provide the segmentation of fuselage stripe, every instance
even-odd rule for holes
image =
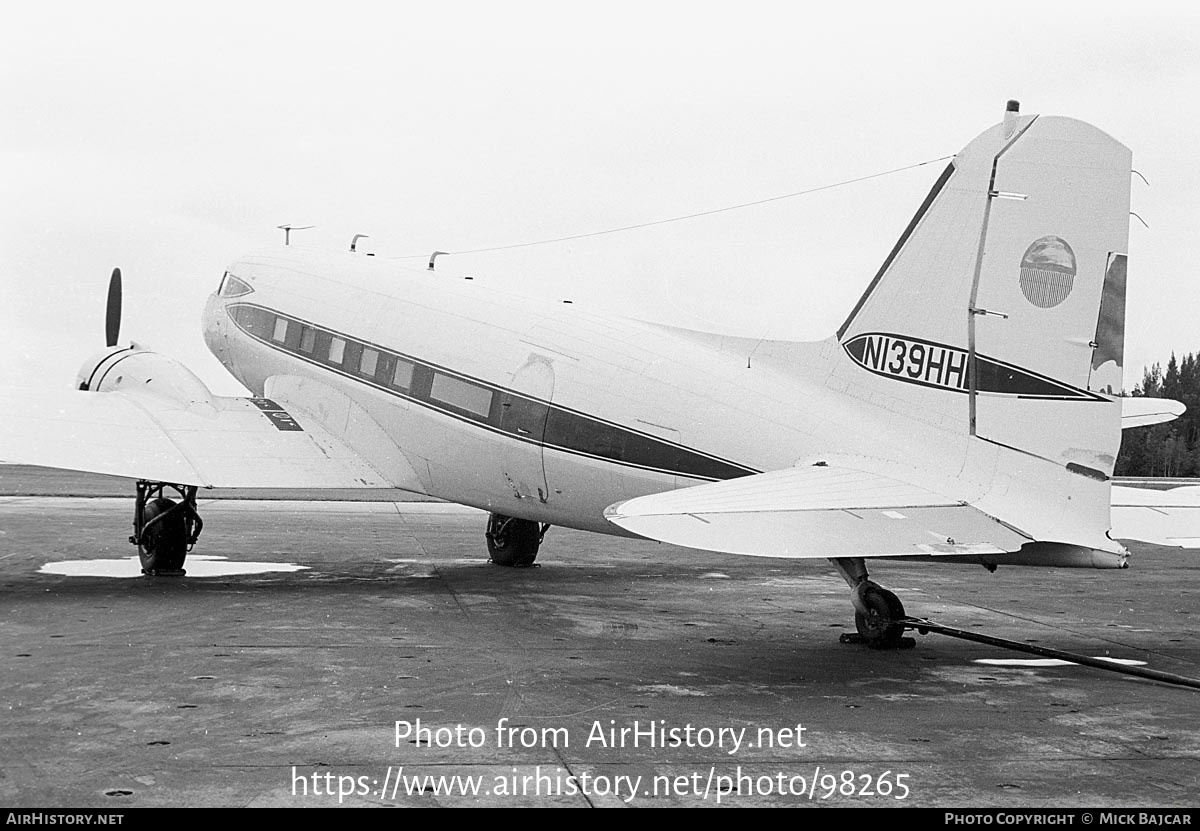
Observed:
[[[238,329],[255,340],[285,354],[399,398],[518,441],[628,467],[710,481],[732,479],[760,471],[541,399],[534,398],[423,360],[253,303],[230,303],[225,309]],[[370,374],[361,370],[364,365],[374,368]]]

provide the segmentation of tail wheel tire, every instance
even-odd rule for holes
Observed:
[[[899,598],[891,591],[872,585],[864,590],[861,597],[867,609],[866,613],[855,610],[855,622],[858,633],[868,644],[887,646],[893,646],[899,643],[905,630],[904,624],[897,622],[905,617],[905,610]]]
[[[542,535],[540,524],[534,521],[519,519],[493,514],[489,519],[486,537],[490,560],[494,564],[509,567],[527,567],[533,565],[540,546]]]
[[[159,497],[147,502],[143,516],[144,528],[138,548],[142,571],[146,574],[182,574],[188,547],[188,529],[184,510],[172,510],[178,504],[169,498]]]

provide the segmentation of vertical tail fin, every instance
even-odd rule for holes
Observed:
[[[1105,478],[1110,474],[1120,440],[1119,409],[1104,394],[1120,390],[1123,349],[1125,269],[1129,216],[1130,150],[1089,124],[1068,118],[1019,115],[1012,101],[1004,121],[980,135],[953,159],[837,335],[846,353],[862,369],[905,385],[887,388],[910,406],[942,411],[972,435]]]

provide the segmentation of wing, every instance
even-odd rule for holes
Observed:
[[[1162,490],[1115,486],[1112,490],[1112,537],[1186,548],[1200,548],[1200,486],[1191,486]]]
[[[608,519],[623,528],[649,538],[695,548],[741,554],[788,558],[805,558],[997,554],[1017,551],[1031,538],[968,505],[883,475],[830,466],[792,468],[637,498],[611,506],[606,512]]]
[[[1185,412],[1186,406],[1180,402],[1168,399],[1136,397],[1124,397],[1119,399],[1122,407],[1121,425],[1123,430],[1135,427],[1146,426],[1166,422],[1177,418]]]
[[[163,396],[135,391],[101,392],[13,389],[0,392],[0,460],[205,487],[392,488],[412,484],[393,482],[305,411],[267,399],[213,397],[201,404],[186,406]]]

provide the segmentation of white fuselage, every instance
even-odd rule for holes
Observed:
[[[735,476],[848,457],[882,472],[903,470],[907,480],[955,490],[954,498],[979,500],[1008,485],[993,476],[998,448],[969,440],[942,410],[935,418],[890,395],[899,386],[877,381],[846,360],[836,340],[764,346],[622,318],[597,316],[576,305],[500,294],[475,281],[438,272],[408,269],[360,255],[313,255],[289,250],[239,260],[228,271],[254,290],[238,296],[212,295],[203,321],[207,343],[221,362],[256,395],[270,394],[271,378],[292,377],[333,387],[363,409],[401,450],[413,475],[396,485],[493,512],[604,533],[623,533],[604,518],[604,508],[621,500]],[[967,423],[966,397],[961,395],[961,421]],[[1055,507],[1042,506],[1052,524]]]

